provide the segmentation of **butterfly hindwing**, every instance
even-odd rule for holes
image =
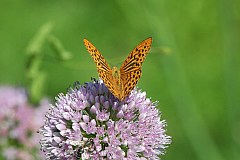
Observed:
[[[124,89],[123,87],[124,97],[123,99],[129,95],[132,90],[133,90],[141,76],[142,72],[141,69],[137,69],[139,70],[134,70],[134,71],[123,74],[121,74],[121,79],[123,83]]]
[[[102,77],[100,77],[103,81],[105,85],[109,90],[115,97],[118,97],[119,94],[116,89],[114,82],[115,82],[113,77],[111,73],[110,75],[108,72],[102,70],[98,70],[99,75],[102,75]]]

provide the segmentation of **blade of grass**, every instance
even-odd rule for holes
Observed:
[[[231,152],[231,157],[234,157],[234,159],[239,159],[240,155],[240,140],[239,136],[240,126],[239,128],[240,120],[239,116],[240,114],[240,109],[239,107],[240,101],[239,97],[240,93],[239,87],[240,88],[239,80],[240,76],[239,67],[240,60],[239,59],[239,40],[240,42],[239,35],[239,25],[237,25],[237,18],[240,18],[240,15],[233,14],[235,9],[235,4],[231,1],[221,0],[219,3],[219,16],[221,24],[220,23],[221,33],[221,37],[222,43],[221,45],[223,49],[222,54],[223,52],[223,58],[225,81],[225,87],[227,99],[228,111],[228,117],[229,125],[231,128],[231,133],[230,137],[232,140]]]

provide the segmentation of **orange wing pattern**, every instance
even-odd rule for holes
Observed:
[[[147,54],[150,49],[152,42],[152,38],[150,37],[143,41],[131,52],[122,65],[119,72],[120,73],[120,77],[116,77],[113,75],[113,71],[108,64],[104,58],[93,44],[86,39],[84,39],[84,43],[88,51],[96,64],[98,73],[100,78],[102,79],[104,83],[115,97],[116,97],[120,100],[124,100],[130,93],[136,85],[141,76],[142,71],[141,70],[142,64]]]
[[[125,97],[124,98],[129,95],[132,90],[133,90],[141,76],[142,72],[141,70],[142,64],[145,59],[147,54],[150,49],[152,42],[152,38],[150,37],[143,41],[136,47],[134,49],[129,55],[124,62],[120,69],[121,77],[122,82],[124,87],[123,91]]]

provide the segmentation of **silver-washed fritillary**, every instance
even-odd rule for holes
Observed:
[[[142,72],[141,70],[142,64],[147,54],[150,49],[152,42],[152,38],[150,37],[143,41],[138,45],[134,49],[128,56],[122,65],[120,69],[120,70],[116,67],[111,68],[95,46],[90,42],[86,39],[84,39],[84,43],[88,51],[96,64],[98,73],[100,78],[102,79],[104,83],[114,96],[121,100],[121,101],[125,99],[130,93],[133,90],[141,76]]]

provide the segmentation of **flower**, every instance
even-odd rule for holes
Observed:
[[[61,159],[66,160],[89,159],[97,160],[100,159],[116,159],[120,160],[147,159],[160,159],[159,156],[164,154],[165,149],[170,142],[171,142],[170,137],[165,134],[166,121],[160,119],[160,114],[156,107],[156,102],[153,103],[149,98],[146,98],[146,93],[135,88],[131,93],[124,101],[120,101],[112,95],[101,80],[95,80],[92,82],[86,83],[83,85],[75,84],[73,88],[69,89],[67,94],[60,93],[56,99],[55,105],[51,105],[51,108],[46,116],[45,123],[40,129],[39,131],[43,136],[40,142],[43,151],[45,152],[47,159]]]
[[[39,137],[36,133],[40,126],[44,125],[43,124],[42,120],[48,108],[49,101],[46,98],[41,101],[39,106],[33,106],[28,103],[28,97],[26,92],[23,88],[19,88],[10,86],[0,86],[0,108],[1,106],[0,115],[0,146],[1,150],[0,157],[9,160],[13,160],[17,159],[22,160],[29,160],[42,159],[42,155],[38,151],[40,147],[39,142]]]

